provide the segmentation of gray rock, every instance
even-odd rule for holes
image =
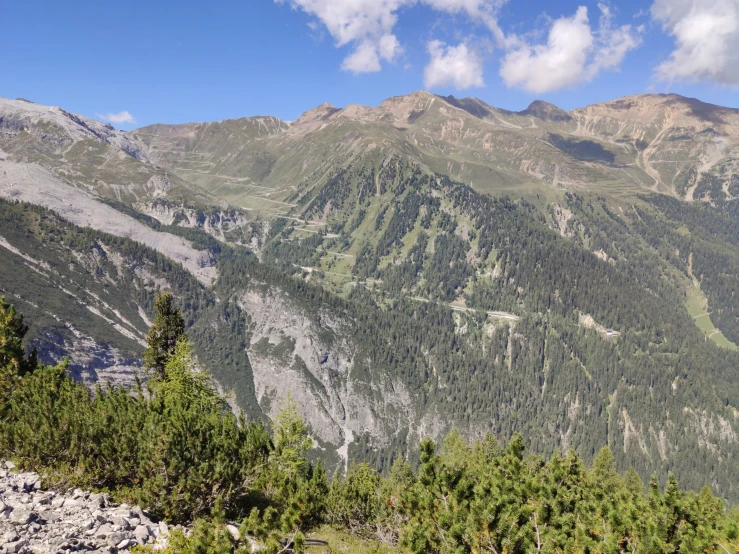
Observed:
[[[135,545],[136,545],[136,541],[129,539],[125,539],[116,545],[116,549],[120,550],[131,547]]]
[[[40,479],[38,475],[32,474],[28,474],[23,476],[21,487],[24,492],[30,492],[41,488],[40,483]]]
[[[158,540],[160,528],[167,531],[166,524],[153,524],[139,507],[113,504],[105,494],[94,494],[78,489],[61,493],[39,491],[36,485],[42,481],[35,473],[10,473],[3,470],[0,474],[0,554],[57,554],[77,552],[96,552],[102,554],[116,554],[137,544],[156,544],[156,548],[161,548],[167,539]]]
[[[101,525],[94,534],[97,537],[104,539],[109,535],[113,533],[113,529],[112,525],[106,523]]]
[[[131,509],[131,517],[135,517],[139,519],[141,524],[150,525],[153,523],[150,520],[138,506],[136,506]]]
[[[6,543],[4,546],[5,551],[12,554],[19,553],[27,544],[27,540],[20,540],[10,543]]]
[[[12,470],[16,468],[16,464],[10,461],[6,461],[4,465],[8,470]]]
[[[108,500],[107,495],[102,493],[98,494],[91,494],[88,499],[88,503],[93,507],[98,508],[104,508],[108,505]]]
[[[136,517],[131,517],[133,518],[126,519],[128,525],[130,529],[134,529],[141,524],[141,520],[140,519]]]
[[[20,508],[17,508],[12,510],[9,517],[9,522],[18,525],[25,525],[31,522],[34,517],[34,512]]]
[[[240,539],[240,533],[238,528],[234,525],[227,525],[226,528],[227,530],[235,541],[239,541]]]
[[[148,541],[152,534],[150,528],[146,525],[139,525],[133,530],[133,535],[137,542],[144,544]]]
[[[165,536],[169,534],[169,530],[167,525],[164,521],[160,521],[158,525],[159,529],[159,534]]]
[[[85,500],[78,497],[68,498],[64,499],[63,503],[63,507],[68,511],[72,510],[76,511],[85,506]]]
[[[117,547],[118,544],[130,538],[130,534],[123,532],[113,532],[108,536],[106,541],[109,546]]]
[[[122,530],[129,530],[129,524],[127,519],[121,516],[115,516],[110,520],[114,527],[117,527]]]

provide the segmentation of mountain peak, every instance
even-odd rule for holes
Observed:
[[[726,132],[736,135],[736,126],[739,110],[703,102],[697,99],[671,93],[669,94],[638,94],[592,105],[574,111],[592,114],[609,114],[613,117],[642,121],[660,120],[668,116],[673,125],[678,125],[697,128],[709,126],[723,127]]]
[[[394,96],[386,99],[380,104],[379,108],[391,109],[400,106],[409,107],[428,106],[429,104],[436,96],[426,91],[421,90],[404,95]]]
[[[457,108],[465,111],[477,118],[483,119],[492,113],[492,108],[482,101],[474,97],[470,97],[459,99],[451,95],[447,96],[437,96],[449,104]]]
[[[74,142],[86,139],[91,139],[110,144],[136,158],[143,156],[143,152],[133,140],[124,133],[115,129],[110,124],[69,112],[58,106],[48,106],[21,99],[14,100],[0,97],[0,119],[4,119],[4,126],[12,128],[16,132],[24,130],[33,130],[43,126],[43,131],[39,133],[47,139],[53,135],[58,142],[70,141]]]
[[[543,120],[552,121],[568,121],[572,119],[569,113],[552,104],[542,100],[535,100],[523,111],[518,112],[519,115],[526,116],[532,116]]]
[[[406,95],[390,97],[381,103],[377,109],[384,114],[389,114],[396,123],[403,125],[416,121],[430,108],[437,97],[426,91],[417,91]]]
[[[328,119],[332,115],[341,110],[329,103],[324,103],[304,113],[292,124],[296,126],[308,124],[314,124]]]

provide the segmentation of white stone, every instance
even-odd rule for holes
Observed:
[[[232,525],[227,525],[226,528],[230,534],[232,538],[236,541],[240,541],[240,534],[239,530],[236,526]]]
[[[116,545],[116,549],[121,550],[133,546],[137,543],[136,542],[130,539],[125,539]]]

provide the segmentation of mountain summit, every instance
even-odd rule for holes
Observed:
[[[526,116],[531,116],[545,120],[559,122],[565,122],[570,121],[574,118],[565,111],[550,103],[540,100],[535,100],[523,111],[518,112],[519,115]]]

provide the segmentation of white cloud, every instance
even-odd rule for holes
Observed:
[[[603,70],[610,70],[618,68],[628,52],[638,47],[641,43],[641,36],[644,30],[643,26],[632,28],[629,24],[614,29],[612,22],[613,15],[609,7],[604,4],[599,4],[601,15],[599,26],[596,36],[596,48],[593,55],[593,59],[588,69],[587,79],[592,79]]]
[[[279,3],[286,2],[295,9],[299,9],[314,17],[324,25],[336,42],[337,47],[352,45],[355,49],[343,60],[342,69],[356,73],[375,72],[380,70],[382,62],[393,62],[402,54],[403,50],[393,31],[398,19],[398,12],[402,9],[418,4],[424,4],[437,11],[453,14],[464,13],[477,22],[482,23],[492,30],[498,40],[502,40],[503,36],[498,27],[494,16],[497,9],[505,0],[274,0]]]
[[[440,41],[434,40],[427,45],[431,59],[424,72],[424,78],[425,86],[430,89],[435,87],[452,85],[459,90],[475,87],[484,87],[482,58],[477,52],[463,43],[456,46],[448,46]]]
[[[354,50],[343,60],[342,69],[356,73],[373,72],[381,70],[381,60],[391,62],[403,51],[392,31],[397,21],[396,13],[401,7],[414,3],[409,0],[286,0],[293,8],[302,10],[318,19],[326,28],[335,40],[338,47],[354,44]],[[285,0],[274,0],[281,3]]]
[[[100,119],[114,123],[118,124],[125,123],[131,124],[135,123],[135,118],[127,111],[123,111],[118,113],[98,114],[97,115]]]
[[[617,69],[627,53],[639,45],[643,28],[628,25],[613,27],[611,8],[600,3],[601,16],[596,29],[591,25],[586,7],[580,7],[572,17],[563,17],[552,22],[546,43],[538,44],[526,36],[506,35],[498,25],[498,10],[509,0],[274,0],[306,13],[316,19],[309,24],[314,31],[316,24],[322,25],[334,39],[337,47],[351,47],[350,51],[341,64],[342,69],[356,74],[380,71],[384,63],[395,62],[404,52],[394,32],[401,10],[417,5],[423,5],[441,13],[464,16],[476,24],[485,26],[492,35],[494,45],[506,51],[500,73],[507,85],[538,93],[546,92],[590,80],[603,71]],[[430,60],[424,74],[426,87],[449,85],[459,88],[483,86],[483,60],[480,52],[470,47],[470,40],[462,40],[456,47],[434,40],[427,44]],[[655,2],[698,2],[702,0],[655,0]],[[717,2],[739,2],[739,0],[706,0]]]
[[[667,60],[657,67],[656,74],[659,79],[665,81],[682,80],[695,81],[706,80],[725,85],[739,85],[739,0],[655,0],[651,10],[653,18],[662,25],[663,29],[675,39],[675,49]]]
[[[423,3],[438,11],[454,14],[461,13],[466,13],[472,20],[486,25],[492,33],[499,46],[503,45],[505,41],[505,37],[497,22],[497,13],[499,8],[507,2],[507,0],[422,0]]]
[[[552,22],[546,44],[531,44],[523,38],[511,36],[507,39],[510,49],[502,61],[500,74],[507,86],[520,88],[536,94],[544,93],[591,80],[602,71],[618,68],[627,53],[639,45],[642,29],[626,25],[616,28],[612,27],[612,14],[608,5],[600,4],[601,16],[598,29],[594,32],[591,27],[586,6],[580,6],[572,17],[562,17]]]

